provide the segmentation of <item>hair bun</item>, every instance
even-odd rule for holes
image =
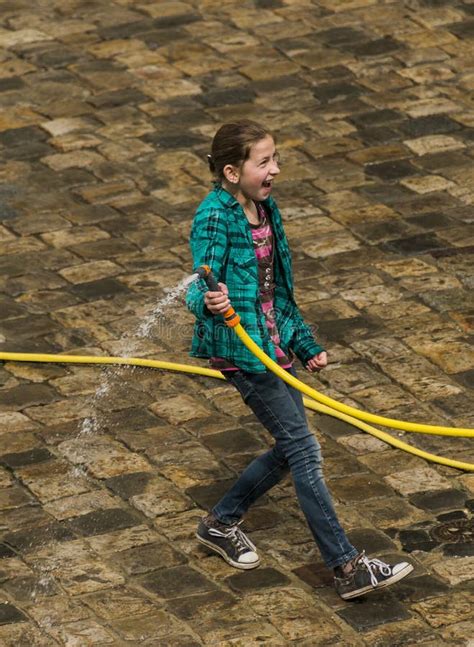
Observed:
[[[207,157],[209,167],[211,172],[215,173],[215,165],[213,160],[212,155],[208,154]]]

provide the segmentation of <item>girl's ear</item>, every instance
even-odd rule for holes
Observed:
[[[236,184],[239,180],[239,175],[240,177],[239,170],[234,166],[229,164],[223,167],[223,173],[226,180],[232,184]]]

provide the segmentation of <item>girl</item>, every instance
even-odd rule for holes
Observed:
[[[209,265],[219,283],[220,292],[209,292],[202,281],[191,284],[186,297],[187,306],[197,317],[190,356],[209,358],[211,366],[220,370],[274,438],[273,448],[251,462],[232,487],[200,523],[197,532],[198,540],[221,555],[229,564],[240,569],[252,569],[261,563],[254,545],[240,528],[241,519],[250,506],[291,471],[299,503],[325,563],[334,570],[336,589],[343,599],[350,599],[396,582],[414,569],[410,564],[403,562],[392,566],[376,559],[369,559],[350,544],[338,520],[323,478],[320,444],[308,428],[301,394],[272,373],[246,348],[232,330],[225,325],[222,315],[232,303],[246,331],[264,351],[295,377],[294,356],[298,357],[309,372],[318,371],[327,366],[327,353],[314,339],[311,329],[304,322],[294,299],[290,252],[277,205],[271,196],[274,181],[280,171],[274,136],[265,128],[254,122],[246,120],[223,125],[214,137],[209,163],[215,178],[215,187],[198,207],[192,226],[190,245],[195,266]]]

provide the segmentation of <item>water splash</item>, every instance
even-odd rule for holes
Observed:
[[[143,338],[149,337],[154,325],[155,325],[158,318],[164,316],[165,309],[176,302],[183,292],[187,289],[190,284],[200,277],[197,273],[189,276],[182,280],[176,287],[171,289],[165,297],[159,301],[154,308],[140,325],[136,332],[136,337]]]
[[[131,333],[123,337],[119,355],[123,357],[131,357],[138,346],[138,340],[150,337],[157,322],[164,317],[165,311],[178,301],[189,285],[199,278],[199,274],[192,274],[184,279],[175,287],[168,290],[166,296],[159,300],[141,324]],[[115,380],[124,372],[124,366],[111,366],[102,370],[99,385],[95,391],[86,401],[86,407],[93,412],[83,420],[75,437],[78,440],[100,434],[102,430],[101,417],[107,401],[113,390]],[[60,584],[55,574],[61,566],[61,560],[51,556],[45,561],[34,561],[28,565],[37,577],[29,593],[30,600],[34,602],[46,595],[51,595],[55,588],[60,589]],[[87,467],[82,456],[78,456],[71,466],[68,475],[75,480],[81,479],[88,480],[88,474]],[[56,539],[37,546],[37,550],[47,545],[52,547],[61,545]],[[54,614],[43,619],[42,626],[47,627],[52,626]]]
[[[154,328],[165,316],[167,310],[176,303],[191,284],[199,278],[198,274],[194,273],[181,280],[178,285],[167,290],[166,296],[160,299],[136,329],[122,338],[119,353],[119,357],[133,357],[137,352],[141,340],[151,337]],[[99,386],[89,399],[88,404],[93,413],[82,421],[77,436],[78,438],[98,435],[101,431],[100,414],[109,396],[113,391],[114,384],[121,376],[124,370],[122,366],[112,366],[102,370]],[[133,371],[136,367],[127,367]]]

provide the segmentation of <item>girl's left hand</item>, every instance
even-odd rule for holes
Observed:
[[[327,352],[323,351],[316,355],[308,361],[306,365],[306,369],[311,372],[317,372],[321,370],[327,366],[328,361]]]

